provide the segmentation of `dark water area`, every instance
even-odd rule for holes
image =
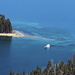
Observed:
[[[0,50],[5,50],[6,48],[10,49],[11,44],[12,40],[12,37],[6,37],[8,36],[4,37],[6,36],[0,36]]]
[[[11,47],[12,37],[2,37],[4,36],[0,37],[0,65],[1,63],[0,68],[1,69],[0,74],[5,75],[7,74],[3,72],[6,72],[8,71],[7,68],[8,70],[7,66],[8,66],[10,62],[9,58],[10,60],[10,55]]]

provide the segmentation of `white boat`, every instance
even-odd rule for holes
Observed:
[[[50,44],[45,45],[47,46],[43,46],[46,48],[50,48]]]

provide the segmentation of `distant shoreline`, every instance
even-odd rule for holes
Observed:
[[[13,37],[27,37],[29,36],[25,35],[19,31],[15,30],[11,30],[13,31],[10,33],[0,33],[0,36],[4,36]]]
[[[12,32],[10,33],[0,33],[0,37],[1,36],[5,37],[3,36],[8,37],[28,37],[39,38],[49,40],[49,39],[39,36],[36,36],[26,35],[21,32],[16,30],[12,30]]]

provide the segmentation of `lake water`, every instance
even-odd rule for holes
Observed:
[[[39,36],[39,38],[33,37],[35,38],[29,37],[14,37],[10,38],[4,37],[0,37],[0,75],[8,75],[10,71],[11,70],[15,72],[20,72],[20,73],[24,70],[28,73],[32,70],[36,68],[37,64],[38,65],[42,67],[42,70],[47,64],[48,60],[53,60],[54,62],[52,63],[56,63],[60,61],[61,60],[65,62],[67,62],[68,59],[72,59],[72,55],[75,54],[75,9],[74,11],[75,2],[74,0],[70,1],[70,0],[67,1],[63,0],[56,0],[58,1],[52,0],[46,0],[48,1],[43,0],[39,1],[41,0],[36,1],[34,0],[30,1],[24,0],[14,1],[16,0],[10,1],[5,1],[1,0],[2,4],[0,4],[0,13],[6,15],[6,18],[8,18],[11,20],[13,29],[18,30],[27,35],[35,36]],[[50,44],[52,46],[48,49],[44,49],[44,47],[46,44]],[[3,6],[1,5],[6,4]]]

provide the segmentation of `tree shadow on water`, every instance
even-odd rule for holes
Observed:
[[[1,36],[0,37],[0,50],[3,50],[8,49],[9,50],[11,46],[12,38],[13,37]]]
[[[8,73],[10,69],[10,65],[11,57],[11,47],[12,37],[5,37],[1,36],[0,39],[0,65],[1,63],[0,68],[1,72],[0,70],[0,75],[4,75]],[[2,70],[2,68],[3,68],[3,69]]]

